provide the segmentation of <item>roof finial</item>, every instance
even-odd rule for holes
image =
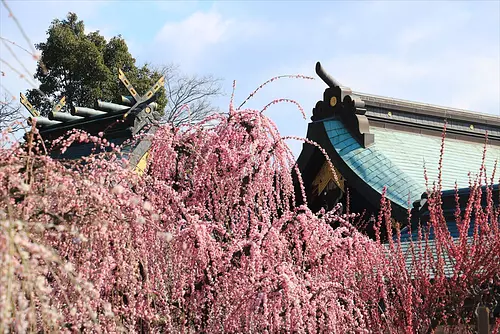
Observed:
[[[339,87],[341,86],[339,82],[337,81],[327,73],[326,72],[321,65],[321,64],[322,63],[318,62],[316,64],[316,72],[319,77],[331,88],[335,87]]]

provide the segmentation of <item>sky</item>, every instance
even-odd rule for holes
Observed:
[[[245,105],[258,110],[274,99],[287,98],[297,100],[306,111],[308,119],[304,120],[298,110],[290,103],[271,107],[266,113],[277,125],[282,135],[306,136],[307,125],[316,101],[320,100],[326,86],[316,75],[314,70],[317,60],[339,82],[355,91],[463,109],[500,116],[500,1],[431,1],[390,1],[382,2],[360,1],[165,1],[39,1],[7,0],[7,4],[25,31],[25,38],[4,6],[0,7],[0,35],[29,50],[34,44],[45,41],[47,29],[54,18],[63,19],[68,12],[75,12],[84,22],[88,32],[98,30],[107,38],[121,34],[138,63],[175,64],[187,75],[211,74],[221,79],[225,95],[214,100],[214,104],[227,112],[233,80],[236,80],[235,104],[243,100],[259,85],[272,77],[285,74],[300,74],[312,76],[317,80],[284,79],[272,82]],[[0,76],[0,94],[16,95],[32,86],[1,61],[0,68],[5,75]],[[28,54],[9,44],[29,73],[35,73],[36,63]],[[25,71],[4,45],[0,43],[0,57],[20,72]],[[303,145],[298,142],[289,142],[297,157]]]

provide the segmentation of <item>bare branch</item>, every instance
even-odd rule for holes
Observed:
[[[24,117],[21,112],[21,107],[15,100],[10,97],[4,96],[0,101],[0,131],[10,126],[13,130],[17,130],[20,126],[20,124],[16,124],[16,121],[22,121]]]
[[[202,120],[212,114],[219,112],[217,108],[212,105],[210,100],[223,94],[222,89],[220,84],[221,80],[210,75],[202,76],[188,76],[180,72],[178,66],[172,65],[164,65],[164,66],[154,69],[165,76],[165,87],[167,91],[168,102],[162,122],[178,125],[189,123],[195,123]],[[185,104],[189,107],[184,110],[180,110]]]

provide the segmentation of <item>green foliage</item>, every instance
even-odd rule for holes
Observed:
[[[98,31],[85,34],[84,24],[75,13],[68,13],[65,20],[54,20],[47,32],[48,37],[45,43],[36,44],[36,48],[41,51],[41,62],[45,65],[46,71],[40,64],[34,77],[41,82],[40,89],[47,94],[43,96],[33,89],[28,91],[27,96],[33,105],[44,115],[49,113],[53,104],[51,98],[58,100],[66,95],[67,105],[92,107],[96,99],[118,102],[121,95],[130,95],[118,79],[118,68],[122,69],[137,90],[139,94],[144,94],[162,75],[152,70],[146,64],[141,67],[136,66],[136,62],[130,53],[126,42],[120,35],[112,38],[108,42]],[[158,99],[159,109],[163,110],[167,102],[165,90],[163,87],[159,92]]]

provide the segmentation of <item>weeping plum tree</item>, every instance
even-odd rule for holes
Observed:
[[[351,223],[356,215],[340,215],[338,209],[314,214],[305,206],[295,207],[295,195],[292,175],[297,172],[294,158],[272,121],[260,111],[234,108],[232,98],[228,116],[215,115],[201,123],[182,127],[164,126],[155,134],[146,171],[141,177],[123,167],[118,148],[101,139],[76,130],[54,143],[63,149],[75,141],[92,142],[99,146],[109,146],[114,152],[84,158],[84,164],[55,161],[44,155],[35,129],[22,148],[18,143],[0,151],[0,189],[2,196],[0,247],[0,332],[95,332],[114,332],[229,333],[244,332],[345,333],[358,332],[397,333],[429,333],[438,325],[447,324],[472,332],[473,311],[465,307],[462,300],[475,297],[474,290],[487,284],[498,287],[500,270],[497,251],[500,246],[497,209],[493,205],[480,206],[480,184],[473,184],[468,208],[461,223],[466,225],[472,213],[480,228],[472,243],[462,242],[456,245],[443,232],[435,242],[456,260],[454,269],[468,269],[450,279],[441,272],[441,258],[414,256],[416,270],[408,271],[399,243],[392,243],[387,247],[357,231]],[[437,227],[443,224],[439,189],[430,192],[431,224]],[[383,198],[381,212],[375,226],[391,225],[390,203]],[[436,267],[434,279],[429,276],[428,266]],[[489,290],[482,294],[485,299],[493,293]]]

